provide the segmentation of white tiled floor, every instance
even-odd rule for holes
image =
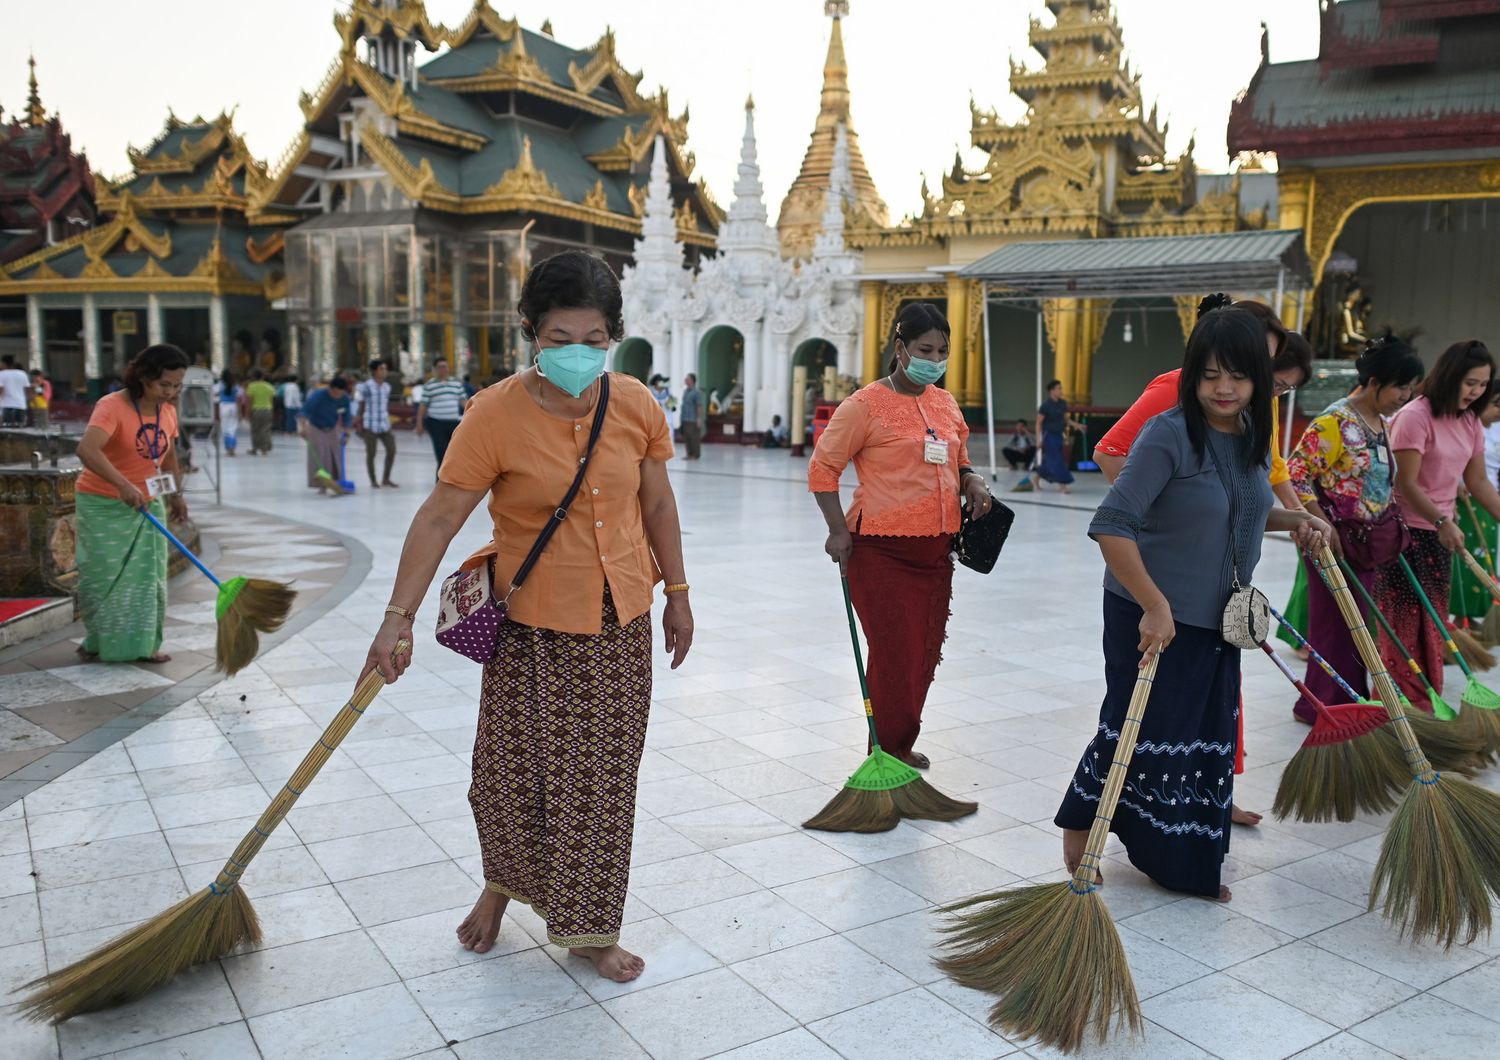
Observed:
[[[987,579],[960,570],[951,633],[922,739],[937,787],[981,802],[981,813],[954,824],[907,823],[881,836],[823,835],[799,829],[859,762],[865,738],[836,580],[821,552],[820,522],[785,454],[710,449],[702,465],[674,468],[699,634],[692,657],[679,673],[660,668],[642,778],[626,940],[649,960],[641,981],[620,988],[543,942],[546,933],[530,910],[513,910],[494,952],[479,958],[456,947],[451,932],[477,894],[481,868],[465,795],[479,672],[422,637],[414,671],[378,700],[244,877],[267,935],[258,948],[188,974],[143,1002],[51,1029],[0,1014],[0,1054],[9,1057],[489,1057],[974,1058],[1050,1054],[994,1035],[984,1020],[992,998],[951,985],[931,966],[936,903],[1058,874],[1059,842],[1050,822],[1064,781],[1092,730],[1100,694],[1098,556],[1082,532],[1098,485],[1086,481],[1065,505],[1055,494],[1026,496],[1002,566]],[[425,444],[403,437],[397,476],[407,488],[322,500],[302,488],[300,452],[283,443],[271,459],[228,463],[225,499],[244,508],[328,527],[362,540],[376,555],[370,578],[315,625],[268,652],[256,664],[0,813],[0,990],[67,962],[207,881],[348,694],[388,592],[402,536],[432,471]],[[1227,908],[1169,894],[1142,878],[1112,847],[1106,900],[1116,916],[1147,1016],[1146,1036],[1091,1050],[1114,1058],[1490,1056],[1500,1028],[1500,943],[1488,940],[1446,951],[1407,943],[1363,905],[1384,822],[1365,818],[1343,826],[1268,822],[1236,833],[1226,872],[1237,895]],[[1264,809],[1303,730],[1286,723],[1292,694],[1263,658],[1245,659],[1249,763],[1238,801]],[[318,557],[296,531],[241,554],[273,566]],[[1280,598],[1290,580],[1291,550],[1270,543],[1257,582]],[[202,510],[208,522],[274,532],[268,518]],[[481,512],[458,539],[450,564],[486,536]],[[110,668],[78,667],[70,681],[113,688]],[[49,694],[0,682],[0,702]]]

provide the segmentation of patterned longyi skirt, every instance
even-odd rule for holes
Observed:
[[[501,627],[498,655],[484,669],[469,797],[478,832],[487,888],[530,905],[546,922],[549,940],[558,946],[606,946],[618,942],[629,875],[638,770],[644,746],[651,695],[651,630],[649,613],[621,626],[606,588],[601,634],[569,634],[508,622]]]

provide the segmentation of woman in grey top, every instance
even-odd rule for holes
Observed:
[[[1229,901],[1230,891],[1220,884],[1220,866],[1228,848],[1240,675],[1239,651],[1221,638],[1221,617],[1235,581],[1250,584],[1265,532],[1288,531],[1304,550],[1321,549],[1330,528],[1308,513],[1273,508],[1268,476],[1270,455],[1272,378],[1262,323],[1242,309],[1224,308],[1203,315],[1188,343],[1176,407],[1149,420],[1089,528],[1106,560],[1103,646],[1108,684],[1097,733],[1085,751],[1055,820],[1064,831],[1064,858],[1071,872],[1081,856],[1143,655],[1161,653],[1156,679],[1112,829],[1123,841],[1132,864],[1167,888]]]

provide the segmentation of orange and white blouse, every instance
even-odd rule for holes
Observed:
[[[838,492],[840,476],[852,459],[859,481],[845,519],[851,532],[865,535],[927,537],[956,533],[960,527],[959,467],[969,466],[967,447],[969,430],[951,393],[936,386],[927,386],[919,397],[899,393],[879,382],[862,388],[840,404],[817,444],[808,471],[809,490],[815,493]],[[946,442],[946,460],[941,463],[926,463],[927,443]]]

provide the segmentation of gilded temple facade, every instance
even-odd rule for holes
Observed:
[[[1451,342],[1478,336],[1494,344],[1500,332],[1500,243],[1495,237],[1500,211],[1491,200],[1500,198],[1500,3],[1495,0],[1322,0],[1319,53],[1315,59],[1272,64],[1264,37],[1260,65],[1231,111],[1227,132],[1230,151],[1274,152],[1278,160],[1280,227],[1303,230],[1317,288],[1307,328],[1321,357],[1348,356],[1384,327],[1412,336],[1429,363]]]
[[[921,212],[891,227],[856,214],[845,237],[863,256],[862,375],[867,381],[881,374],[895,316],[908,300],[929,300],[943,307],[953,325],[948,385],[963,407],[975,408],[984,400],[984,327],[991,327],[997,377],[1002,380],[999,408],[1007,417],[1029,414],[1036,381],[1032,358],[1034,324],[1026,315],[982,307],[978,287],[955,272],[1009,242],[1220,233],[1265,223],[1263,214],[1243,218],[1241,180],[1203,180],[1194,167],[1191,148],[1174,160],[1165,156],[1165,127],[1143,101],[1139,75],[1125,63],[1122,32],[1108,0],[1046,0],[1053,21],[1031,20],[1028,42],[1044,61],[1039,68],[1010,62],[1010,90],[1028,104],[1025,117],[1011,124],[971,101],[971,143],[987,156],[982,166],[970,169],[959,155],[936,189],[923,180]],[[1107,300],[1057,299],[1044,305],[1045,332],[1055,374],[1070,400],[1081,405],[1122,402],[1139,379],[1180,359],[1182,331],[1193,315],[1187,298],[1179,305],[1117,307]],[[1112,348],[1103,376],[1096,369],[1100,347]]]

